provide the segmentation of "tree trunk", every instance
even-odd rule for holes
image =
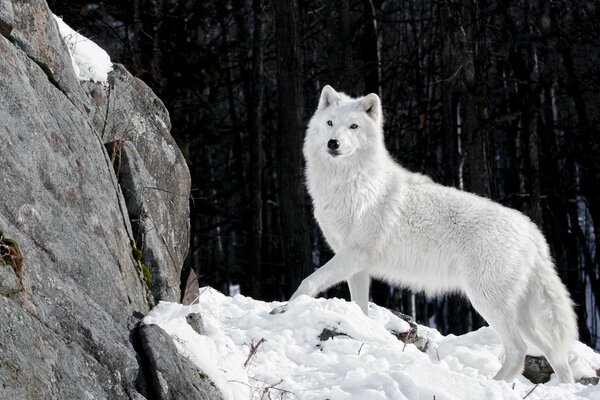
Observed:
[[[455,88],[454,83],[457,67],[452,51],[453,39],[453,34],[451,24],[450,10],[447,5],[439,8],[441,27],[441,35],[442,46],[440,60],[441,58],[441,68],[443,72],[443,79],[441,82],[441,117],[442,115],[441,127],[444,145],[442,149],[442,155],[443,159],[441,164],[443,184],[450,186],[454,186],[458,181],[456,178],[456,160],[457,156],[456,151],[456,122],[454,116],[452,93]]]
[[[375,0],[365,0],[367,12],[369,14],[370,22],[366,31],[365,46],[365,60],[367,64],[367,70],[364,79],[367,92],[373,92],[382,97],[382,72],[381,68],[382,64],[381,56],[382,52],[382,38],[378,23],[378,9]]]
[[[152,0],[152,7],[153,21],[152,28],[153,32],[152,37],[152,47],[151,52],[152,56],[151,60],[151,74],[153,82],[162,89],[164,83],[162,79],[161,64],[162,55],[161,54],[161,41],[160,32],[163,22],[163,9],[164,3],[160,0]]]
[[[489,143],[489,126],[486,121],[489,107],[487,99],[488,85],[487,69],[488,65],[488,52],[486,48],[485,26],[482,17],[481,8],[485,5],[476,0],[468,0],[462,10],[462,49],[464,60],[464,77],[463,81],[465,86],[464,117],[464,122],[466,165],[468,173],[467,190],[480,195],[490,197],[489,159],[488,155]]]
[[[489,107],[487,98],[488,90],[488,52],[486,46],[486,35],[482,12],[485,3],[477,0],[465,0],[460,10],[459,33],[463,61],[464,107],[464,122],[459,140],[461,140],[466,170],[465,190],[486,197],[491,197],[489,147],[490,126],[488,122]],[[466,332],[484,325],[484,320],[469,307],[462,304],[464,300],[455,297],[448,300],[452,311],[464,316],[460,322],[456,321],[454,317],[449,319],[449,324],[452,330],[462,328]],[[469,310],[459,311],[465,308]]]
[[[341,0],[340,9],[340,34],[342,42],[342,55],[341,60],[342,82],[344,82],[346,86],[354,87],[355,83],[353,71],[352,40],[351,33],[352,35],[350,20],[350,7],[349,0]]]
[[[299,34],[299,16],[297,0],[283,1],[274,0],[273,4],[275,15],[277,58],[278,129],[278,150],[280,173],[280,207],[282,241],[285,261],[290,289],[295,289],[304,277],[312,272],[312,266],[306,194],[304,188],[302,151],[304,135],[302,77],[302,57]]]
[[[253,71],[252,104],[251,123],[252,121],[250,152],[251,175],[250,196],[250,209],[252,225],[251,232],[251,273],[250,280],[252,297],[261,298],[262,257],[263,217],[262,201],[263,181],[263,171],[265,163],[265,158],[263,150],[263,136],[262,111],[264,100],[264,0],[253,0],[254,21],[253,44]]]

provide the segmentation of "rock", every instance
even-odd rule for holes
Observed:
[[[584,385],[596,385],[600,382],[600,378],[597,376],[595,377],[583,377],[579,379],[576,380],[576,382]]]
[[[13,300],[0,296],[0,381],[0,398],[9,400],[82,399],[92,398],[103,399],[125,399],[136,390],[122,382],[136,377],[123,375],[134,375],[137,363],[125,345],[120,345],[120,349],[123,353],[120,359],[116,359],[112,369],[106,365],[106,359],[110,356],[96,352],[95,356],[71,337],[51,325],[47,325],[26,311]]]
[[[12,7],[12,2],[8,1],[2,1],[0,4],[0,35],[9,36],[13,28],[14,22],[14,15]]]
[[[11,1],[4,0],[0,6],[0,32],[12,42],[40,67],[50,82],[57,88],[65,93],[75,106],[83,110],[83,104],[87,102],[83,91],[77,80],[67,48],[59,34],[57,26],[45,0]]]
[[[525,358],[523,376],[530,380],[533,383],[545,383],[549,381],[552,373],[555,373],[547,360],[544,356],[535,356],[527,355]]]
[[[189,196],[191,185],[189,170],[182,154],[169,133],[170,121],[167,110],[162,103],[144,83],[130,74],[122,67],[118,65],[109,75],[110,86],[104,87],[84,82],[84,87],[93,100],[91,115],[93,123],[111,153],[127,205],[137,246],[143,254],[142,263],[148,266],[152,274],[152,291],[155,301],[180,301],[180,279],[182,267],[189,247]]]
[[[187,269],[184,264],[184,269],[182,269],[182,274],[181,297],[180,302],[185,305],[190,305],[198,298],[199,294],[199,285],[198,278],[194,270],[188,266]]]
[[[70,59],[44,0],[18,1],[2,0],[0,4],[0,168],[0,230],[19,245],[23,261],[21,273],[3,258],[0,266],[0,348],[0,399],[113,399],[142,398],[147,386],[147,369],[133,345],[131,329],[150,308],[144,276],[131,246],[136,240],[125,198],[104,143],[116,140],[116,126],[111,125],[104,138],[92,104],[102,104],[102,96],[110,87],[91,83],[80,83],[75,76]],[[168,115],[163,105],[142,82],[120,70],[112,79],[124,79],[112,87],[123,92],[125,99],[116,91],[111,94],[111,114],[122,123],[129,112],[130,123],[138,127],[127,139],[134,147],[128,148],[132,166],[139,166],[143,185],[169,190],[159,196],[141,192],[140,216],[146,212],[158,226],[154,240],[144,240],[143,252],[149,262],[156,260],[156,277],[167,276],[177,289],[157,296],[178,300],[178,273],[187,250],[189,174],[181,155],[169,133]],[[183,381],[161,372],[172,392]],[[129,81],[136,88],[125,89]]]
[[[3,94],[0,104],[1,135],[3,139],[0,143],[0,162],[2,186],[9,189],[1,192],[0,213],[1,225],[7,235],[15,238],[28,261],[29,277],[41,280],[28,283],[46,291],[48,274],[55,267],[57,275],[69,279],[76,278],[78,284],[86,289],[86,296],[104,304],[126,319],[130,312],[113,302],[120,300],[138,310],[147,310],[146,301],[139,297],[140,279],[131,267],[132,263],[128,238],[131,234],[131,228],[121,209],[120,191],[104,150],[86,118],[47,78],[41,69],[3,37],[0,37],[0,90]],[[106,278],[111,284],[113,296],[106,296],[104,291],[97,288],[99,278]],[[40,264],[46,259],[50,260],[49,271]],[[112,267],[104,263],[110,260]]]
[[[4,37],[0,35],[0,138],[0,183],[0,228],[19,244],[24,257],[23,292],[2,301],[11,312],[1,317],[2,327],[11,331],[1,335],[0,380],[9,393],[28,393],[6,397],[13,399],[45,399],[88,398],[86,391],[98,398],[125,398],[134,391],[138,367],[134,351],[129,341],[128,319],[135,311],[144,313],[148,310],[140,277],[135,270],[128,241],[130,228],[121,211],[118,186],[101,144],[84,115],[49,79],[39,66]]]
[[[419,336],[418,331],[418,326],[411,317],[400,312],[394,310],[390,310],[393,314],[397,316],[401,319],[407,322],[410,326],[410,330],[405,332],[399,332],[391,330],[391,333],[403,342],[409,344],[413,344],[421,351],[426,352],[429,343],[427,339]]]
[[[9,297],[21,291],[21,287],[20,282],[14,270],[11,266],[4,264],[0,261],[0,295]]]
[[[189,325],[191,326],[194,331],[201,335],[206,335],[206,330],[204,326],[202,317],[200,313],[191,313],[186,316],[186,320]]]
[[[389,332],[401,341],[405,343],[412,343],[421,351],[425,352],[429,343],[427,339],[418,335],[418,326],[411,317],[394,310],[388,310],[410,324],[410,330],[405,332],[399,332],[392,330]],[[338,336],[352,337],[345,333],[337,330],[337,328],[330,329],[326,327],[321,332],[318,337],[321,342],[325,341]],[[316,347],[322,347],[319,343]]]
[[[171,229],[174,225],[170,223],[171,215],[166,211],[169,204],[169,193],[158,189],[160,187],[146,169],[142,158],[131,141],[114,141],[107,145],[114,165],[125,200],[134,235],[136,248],[140,249],[141,263],[149,268],[150,274],[150,284],[155,304],[162,300],[169,301],[179,301],[180,289],[180,273],[182,260],[178,260],[173,252],[176,244],[166,242],[172,235]]]
[[[330,329],[326,327],[321,331],[321,332],[318,337],[318,338],[320,342],[324,342],[330,339],[341,336],[351,338],[351,336],[343,332],[337,330],[337,328]],[[323,344],[319,343],[315,347],[322,350],[322,345]]]
[[[224,398],[220,391],[204,372],[194,366],[192,362],[180,355],[169,335],[157,325],[148,325],[142,323],[138,329],[137,335],[143,353],[142,357],[145,357],[151,372],[150,384],[148,388],[148,398],[155,398],[159,400],[218,400]]]
[[[525,377],[533,383],[540,384],[548,382],[554,372],[550,364],[544,356],[535,356],[527,355],[525,358],[523,376]],[[593,377],[582,377],[576,380],[577,382],[585,385],[597,385],[600,379],[597,375]],[[596,372],[598,376],[600,370]]]
[[[321,342],[323,342],[338,336],[343,336],[350,337],[349,335],[343,332],[340,332],[335,329],[324,328],[318,337]]]

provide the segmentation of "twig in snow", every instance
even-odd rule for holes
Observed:
[[[528,397],[539,385],[539,383],[535,385],[523,398],[524,399]]]
[[[267,340],[263,338],[261,338],[256,344],[252,343],[250,345],[250,351],[248,356],[244,364],[245,369],[253,356],[254,356],[258,349],[260,345],[261,345]]]
[[[277,387],[279,384],[283,383],[283,379],[279,378],[279,382],[273,383],[269,383],[268,381],[253,377],[249,377],[254,381],[261,382],[267,386],[260,387],[248,385],[252,390],[251,398],[254,399],[254,394],[260,391],[260,400],[271,400],[271,391],[274,390],[279,392],[279,398],[282,399],[285,397],[283,396],[287,394],[294,395],[291,391]]]
[[[272,389],[274,389],[279,391],[283,394],[284,393],[289,393],[289,392],[283,389],[277,388],[276,386],[282,383],[284,379],[280,379],[280,381],[278,382],[265,387],[262,392],[261,399],[262,400],[271,400],[270,393],[268,392]]]
[[[362,342],[358,350],[358,354],[356,355],[360,355],[362,349],[364,345],[364,342]]]

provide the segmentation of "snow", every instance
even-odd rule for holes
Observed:
[[[91,40],[78,33],[71,28],[59,17],[54,14],[54,18],[58,26],[60,34],[67,46],[71,59],[75,73],[81,81],[92,81],[106,84],[108,78],[108,74],[113,68],[109,55],[101,48]]]
[[[282,302],[267,303],[239,295],[228,297],[209,287],[204,287],[196,302],[191,306],[162,302],[149,313],[143,322],[158,325],[171,335],[178,350],[206,372],[229,400],[270,398],[275,399],[336,400],[437,399],[521,399],[527,395],[528,399],[600,399],[600,385],[558,384],[555,374],[549,383],[537,386],[520,376],[514,386],[491,379],[501,365],[503,349],[494,331],[487,327],[459,336],[443,336],[434,329],[418,326],[419,336],[427,338],[429,343],[425,354],[411,344],[405,345],[389,331],[406,332],[410,326],[386,309],[370,304],[369,317],[365,316],[355,304],[338,299],[318,299],[302,296],[289,305],[287,312],[275,315],[268,313]],[[569,357],[575,377],[594,376],[600,367],[600,355],[578,342]],[[199,335],[187,324],[185,316],[190,313],[201,313],[207,331],[207,335]],[[318,338],[324,328],[344,334],[322,341]]]

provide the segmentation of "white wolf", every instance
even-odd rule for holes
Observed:
[[[513,381],[522,371],[527,347],[524,338],[541,350],[563,382],[573,382],[573,376],[568,361],[569,348],[578,337],[576,319],[568,292],[556,273],[545,238],[532,221],[519,212],[478,196],[434,183],[426,176],[405,170],[392,159],[384,145],[382,107],[376,93],[354,99],[325,85],[322,91],[318,107],[308,126],[303,150],[306,161],[307,186],[314,204],[314,215],[335,256],[303,281],[290,300],[304,294],[313,296],[339,282],[347,280],[352,298],[366,314],[368,307],[370,276],[435,295],[443,292],[458,291],[467,295],[473,306],[498,334],[505,348],[505,360],[495,379]]]

